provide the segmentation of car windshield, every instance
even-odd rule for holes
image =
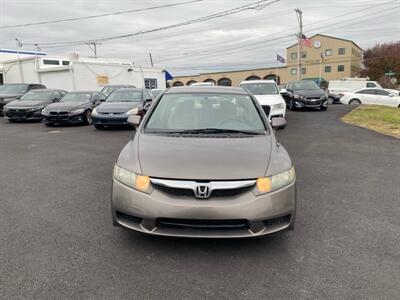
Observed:
[[[91,97],[91,93],[68,93],[63,97],[61,101],[66,102],[77,102],[90,101]]]
[[[47,100],[51,100],[53,92],[49,91],[31,91],[22,96],[20,100],[23,101],[30,101]]]
[[[265,134],[266,128],[258,111],[251,97],[247,95],[225,94],[191,93],[180,94],[165,94],[160,100],[149,118],[144,130],[148,133],[182,133],[199,134],[204,133],[211,134],[224,133]]]
[[[252,94],[257,95],[267,95],[278,94],[278,91],[275,83],[269,83],[265,82],[261,83],[262,82],[258,83],[244,83],[240,85],[241,87],[246,89],[250,91]]]
[[[1,89],[0,90],[1,93],[8,94],[14,94],[25,93],[28,87],[26,84],[12,84],[8,85],[3,85]]]
[[[293,89],[296,90],[318,90],[320,89],[318,85],[313,81],[299,81],[301,82],[297,82],[293,83]]]
[[[142,91],[138,90],[139,91],[123,90],[118,90],[114,92],[107,98],[106,102],[140,102],[142,99]]]

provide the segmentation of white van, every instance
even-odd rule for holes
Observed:
[[[344,94],[343,93],[347,92],[351,92],[359,89],[366,88],[382,88],[376,81],[360,80],[355,79],[349,80],[351,79],[347,80],[333,80],[329,82],[328,89],[328,93],[331,94],[335,94],[340,96]]]

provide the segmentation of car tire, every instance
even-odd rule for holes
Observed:
[[[104,129],[104,125],[101,125],[95,124],[94,127],[99,130]]]
[[[326,111],[328,107],[329,106],[322,106],[321,104],[320,109],[322,111]]]
[[[291,111],[295,111],[296,109],[295,104],[294,106],[294,101],[292,98],[290,101],[289,108]]]
[[[11,123],[16,123],[16,121],[12,119],[8,119],[8,122]]]
[[[349,101],[349,105],[356,106],[360,105],[361,103],[362,102],[358,99],[352,99]]]
[[[335,103],[335,99],[332,97],[328,97],[328,104],[331,105]]]
[[[91,110],[87,110],[84,115],[84,120],[85,118],[84,123],[87,125],[91,125],[92,123],[92,119]]]

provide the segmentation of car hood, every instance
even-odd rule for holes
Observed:
[[[128,111],[133,108],[137,107],[141,104],[138,102],[104,102],[102,103],[96,107],[97,112],[104,113],[124,113]]]
[[[28,107],[43,106],[48,104],[50,102],[48,101],[20,101],[19,100],[11,102],[6,106],[10,107],[14,107],[23,108]]]
[[[46,109],[50,111],[60,110],[63,111],[69,111],[78,109],[88,104],[87,100],[83,102],[59,102],[48,105]]]
[[[138,154],[140,166],[143,174],[153,177],[174,179],[207,180],[234,180],[253,179],[265,176],[269,164],[271,149],[271,135],[236,138],[205,138],[175,137],[161,136],[149,134],[140,134],[138,137]]]
[[[292,93],[302,96],[307,97],[320,97],[327,94],[324,91],[320,90],[296,90]]]
[[[256,98],[260,105],[271,105],[275,104],[284,103],[284,100],[280,94],[275,94],[277,95],[255,95]]]

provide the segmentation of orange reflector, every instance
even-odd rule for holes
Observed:
[[[136,175],[136,181],[135,183],[136,189],[140,190],[145,191],[148,189],[150,182],[150,180],[148,176]]]
[[[263,178],[258,178],[256,183],[258,191],[262,193],[265,193],[270,191],[271,189],[271,182],[270,178],[265,177]]]

